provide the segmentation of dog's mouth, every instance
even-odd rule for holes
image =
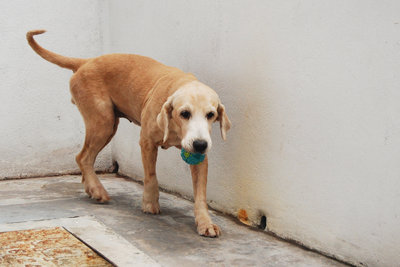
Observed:
[[[195,139],[192,143],[192,149],[191,153],[198,154],[206,154],[207,150],[208,152],[209,145],[207,141],[203,139]]]
[[[196,151],[195,149],[191,148],[182,147],[184,150],[192,154],[196,154],[203,155],[207,154],[208,150],[204,151]]]

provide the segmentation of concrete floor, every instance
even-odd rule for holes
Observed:
[[[0,225],[17,225],[21,222],[32,221],[40,221],[46,225],[46,220],[66,218],[93,218],[118,235],[143,254],[162,266],[181,266],[185,265],[196,266],[343,266],[343,264],[275,238],[262,231],[256,230],[240,224],[234,219],[211,211],[214,222],[222,228],[222,237],[213,239],[197,236],[193,213],[193,203],[170,194],[161,193],[160,202],[162,213],[158,215],[149,215],[141,213],[142,185],[111,174],[100,175],[103,184],[112,198],[110,204],[98,204],[88,198],[80,182],[81,178],[77,175],[16,180],[0,181]],[[89,222],[86,227],[91,227]]]

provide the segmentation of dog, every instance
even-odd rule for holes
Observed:
[[[66,57],[52,52],[43,48],[34,40],[33,35],[43,34],[46,30],[33,30],[25,34],[29,44],[36,53],[46,60],[59,66],[74,71],[70,81],[71,102],[77,106],[84,120],[86,133],[83,148],[76,157],[76,161],[82,173],[82,180],[86,193],[92,198],[100,202],[107,202],[110,198],[95,173],[93,165],[98,154],[111,140],[117,130],[119,118],[125,118],[141,127],[140,140],[141,153],[144,170],[144,188],[142,204],[142,209],[144,213],[156,214],[160,213],[158,184],[156,176],[156,164],[158,147],[165,149],[174,146],[192,153],[201,153],[206,155],[212,146],[211,135],[212,123],[219,121],[222,138],[226,141],[226,133],[230,129],[231,124],[224,107],[215,91],[201,82],[193,75],[163,64],[144,56],[129,54],[110,54],[88,59]],[[190,165],[194,192],[194,212],[198,235],[210,237],[218,237],[221,233],[220,228],[213,223],[209,215],[206,199],[206,190],[208,167],[208,159],[205,155],[205,160],[197,165]]]

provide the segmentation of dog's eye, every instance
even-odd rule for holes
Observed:
[[[192,114],[188,111],[182,111],[180,114],[181,117],[185,119],[189,119],[191,115]]]
[[[215,115],[214,112],[209,112],[209,114],[208,112],[206,116],[207,118],[208,119],[212,119],[214,116]]]

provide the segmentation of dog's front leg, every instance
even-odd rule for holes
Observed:
[[[156,164],[158,148],[152,141],[147,139],[141,138],[140,141],[141,150],[143,167],[144,167],[144,187],[142,207],[143,212],[147,213],[156,214],[160,213],[159,198],[159,193],[158,184],[156,176]]]
[[[220,229],[217,225],[213,224],[209,215],[207,202],[206,201],[206,188],[207,184],[208,164],[208,160],[207,155],[205,159],[201,164],[195,165],[190,165],[192,176],[194,195],[194,200],[195,202],[194,207],[195,221],[197,226],[197,230],[199,234],[204,236],[211,237],[218,237],[221,233]]]

